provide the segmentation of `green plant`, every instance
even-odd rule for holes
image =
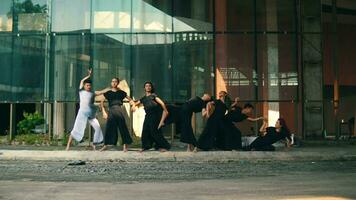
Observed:
[[[66,146],[67,144],[67,143],[70,133],[64,133],[62,139],[61,140],[62,146]]]
[[[32,145],[37,144],[48,144],[49,142],[49,138],[47,134],[24,134],[20,135],[17,135],[14,140],[14,141],[19,143],[22,144]]]
[[[17,125],[17,133],[20,134],[26,134],[31,133],[32,129],[33,129],[38,125],[43,125],[45,121],[44,117],[39,113],[38,112],[32,113],[27,113],[25,112],[23,113],[24,119],[20,121]]]

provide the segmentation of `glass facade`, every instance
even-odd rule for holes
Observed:
[[[308,76],[304,75],[306,63],[313,62],[306,59],[321,42],[322,36],[327,38],[330,31],[330,2],[326,0],[312,5],[305,0],[121,0],[0,0],[0,94],[0,103],[48,103],[52,105],[45,109],[54,109],[48,115],[55,119],[53,112],[62,110],[62,117],[67,115],[68,107],[73,107],[78,100],[77,88],[80,80],[86,73],[88,68],[93,68],[94,89],[102,89],[108,86],[112,77],[117,77],[124,81],[131,96],[138,100],[143,94],[143,82],[152,81],[155,85],[159,96],[168,103],[181,103],[194,96],[201,95],[205,92],[215,95],[221,90],[227,91],[232,98],[239,97],[242,102],[253,102],[256,106],[255,114],[269,117],[271,125],[279,117],[284,117],[294,133],[305,136],[303,128],[305,101],[314,100],[305,93],[304,88]],[[353,24],[354,18],[346,18],[353,8],[354,2],[339,1],[346,10],[346,16],[338,13],[338,19]],[[331,83],[328,71],[330,67],[324,65],[324,77],[320,84],[325,84],[323,95],[328,93]],[[338,25],[338,30],[348,29],[342,25]],[[347,83],[350,87],[355,85],[351,79]],[[346,65],[355,61],[341,60]],[[323,25],[323,30],[317,28],[318,23]],[[323,54],[326,61],[331,57]],[[310,13],[316,13],[314,19]],[[64,103],[58,107],[55,103]],[[316,49],[317,54],[323,55]],[[331,44],[326,41],[326,46]]]

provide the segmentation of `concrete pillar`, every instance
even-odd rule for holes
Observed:
[[[10,106],[10,119],[9,132],[10,138],[9,138],[11,142],[14,138],[16,133],[16,104],[11,103]]]
[[[278,34],[267,34],[266,39],[266,47],[267,52],[265,57],[267,64],[265,71],[267,72],[267,86],[264,87],[268,90],[263,93],[268,96],[263,99],[270,99],[279,100],[279,90],[280,84],[278,76],[279,76],[279,65],[278,42]],[[278,30],[277,9],[277,0],[270,0],[266,5],[266,30]],[[269,122],[269,126],[274,126],[275,122],[279,117],[279,102],[269,102],[264,104],[264,116],[268,115]]]
[[[54,105],[53,122],[53,134],[54,138],[59,139],[63,138],[64,134],[64,128],[65,110],[64,103],[55,102]]]
[[[320,34],[308,34],[304,32],[312,32],[319,33],[321,30],[321,2],[317,1],[301,0],[301,13],[302,37],[302,70],[303,90],[303,137],[321,137],[324,129],[323,118],[323,114],[324,110],[323,105],[323,81],[322,58],[321,38]]]

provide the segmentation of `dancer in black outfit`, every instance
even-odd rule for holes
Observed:
[[[132,106],[133,102],[132,100],[127,94],[127,93],[118,88],[119,80],[118,78],[113,78],[111,82],[111,89],[103,94],[105,98],[109,103],[109,113],[106,112],[104,105],[104,100],[101,101],[101,107],[103,114],[103,118],[108,120],[107,121],[104,139],[104,145],[100,151],[103,151],[107,149],[108,145],[116,145],[118,140],[118,128],[121,135],[123,146],[123,151],[126,152],[128,151],[128,145],[132,143],[132,139],[129,132],[125,119],[126,111],[123,105],[123,101],[126,97],[129,101]]]
[[[181,110],[181,136],[180,141],[188,144],[187,147],[187,151],[191,152],[192,151],[196,152],[197,150],[197,141],[194,135],[194,134],[191,121],[193,113],[197,113],[202,111],[206,106],[207,103],[211,100],[211,96],[209,94],[205,94],[201,97],[195,97],[189,100],[185,103],[182,105]]]
[[[260,129],[260,131],[262,135],[258,137],[250,144],[249,149],[249,150],[258,151],[273,151],[276,149],[275,148],[272,144],[278,141],[283,139],[287,139],[287,145],[289,148],[291,140],[290,132],[288,128],[284,119],[283,118],[279,118],[276,122],[275,127],[268,127],[267,128],[268,124],[266,119]]]
[[[143,105],[146,113],[143,125],[141,140],[142,142],[142,151],[148,150],[152,148],[154,143],[154,148],[160,151],[164,152],[170,149],[170,145],[164,137],[161,129],[164,125],[164,122],[168,115],[167,109],[164,103],[154,92],[153,84],[150,82],[146,82],[144,85],[146,95],[134,104],[137,106],[141,104]],[[135,111],[135,108],[132,110]]]
[[[243,108],[237,106],[238,102],[238,98],[236,98],[235,101],[232,106],[230,111],[225,115],[223,120],[222,121],[221,132],[217,137],[217,148],[223,150],[234,150],[241,149],[242,147],[241,138],[241,134],[240,130],[236,127],[234,123],[241,122],[245,120],[247,120],[253,122],[264,119],[263,117],[256,118],[252,118],[248,116],[252,112],[254,108],[251,104],[247,103],[245,104]]]
[[[224,117],[227,110],[227,108],[225,104],[225,100],[227,96],[227,92],[223,91],[219,92],[219,99],[213,101],[208,103],[205,112],[203,112],[203,116],[206,116],[208,119],[206,123],[206,125],[201,135],[198,140],[198,148],[199,148],[205,151],[210,150],[216,148],[216,140],[220,131],[222,121]]]

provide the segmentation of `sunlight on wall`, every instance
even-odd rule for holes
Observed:
[[[214,95],[218,96],[218,93],[221,91],[227,91],[227,89],[225,81],[220,71],[219,72],[219,67],[217,67],[216,72],[216,94]]]

